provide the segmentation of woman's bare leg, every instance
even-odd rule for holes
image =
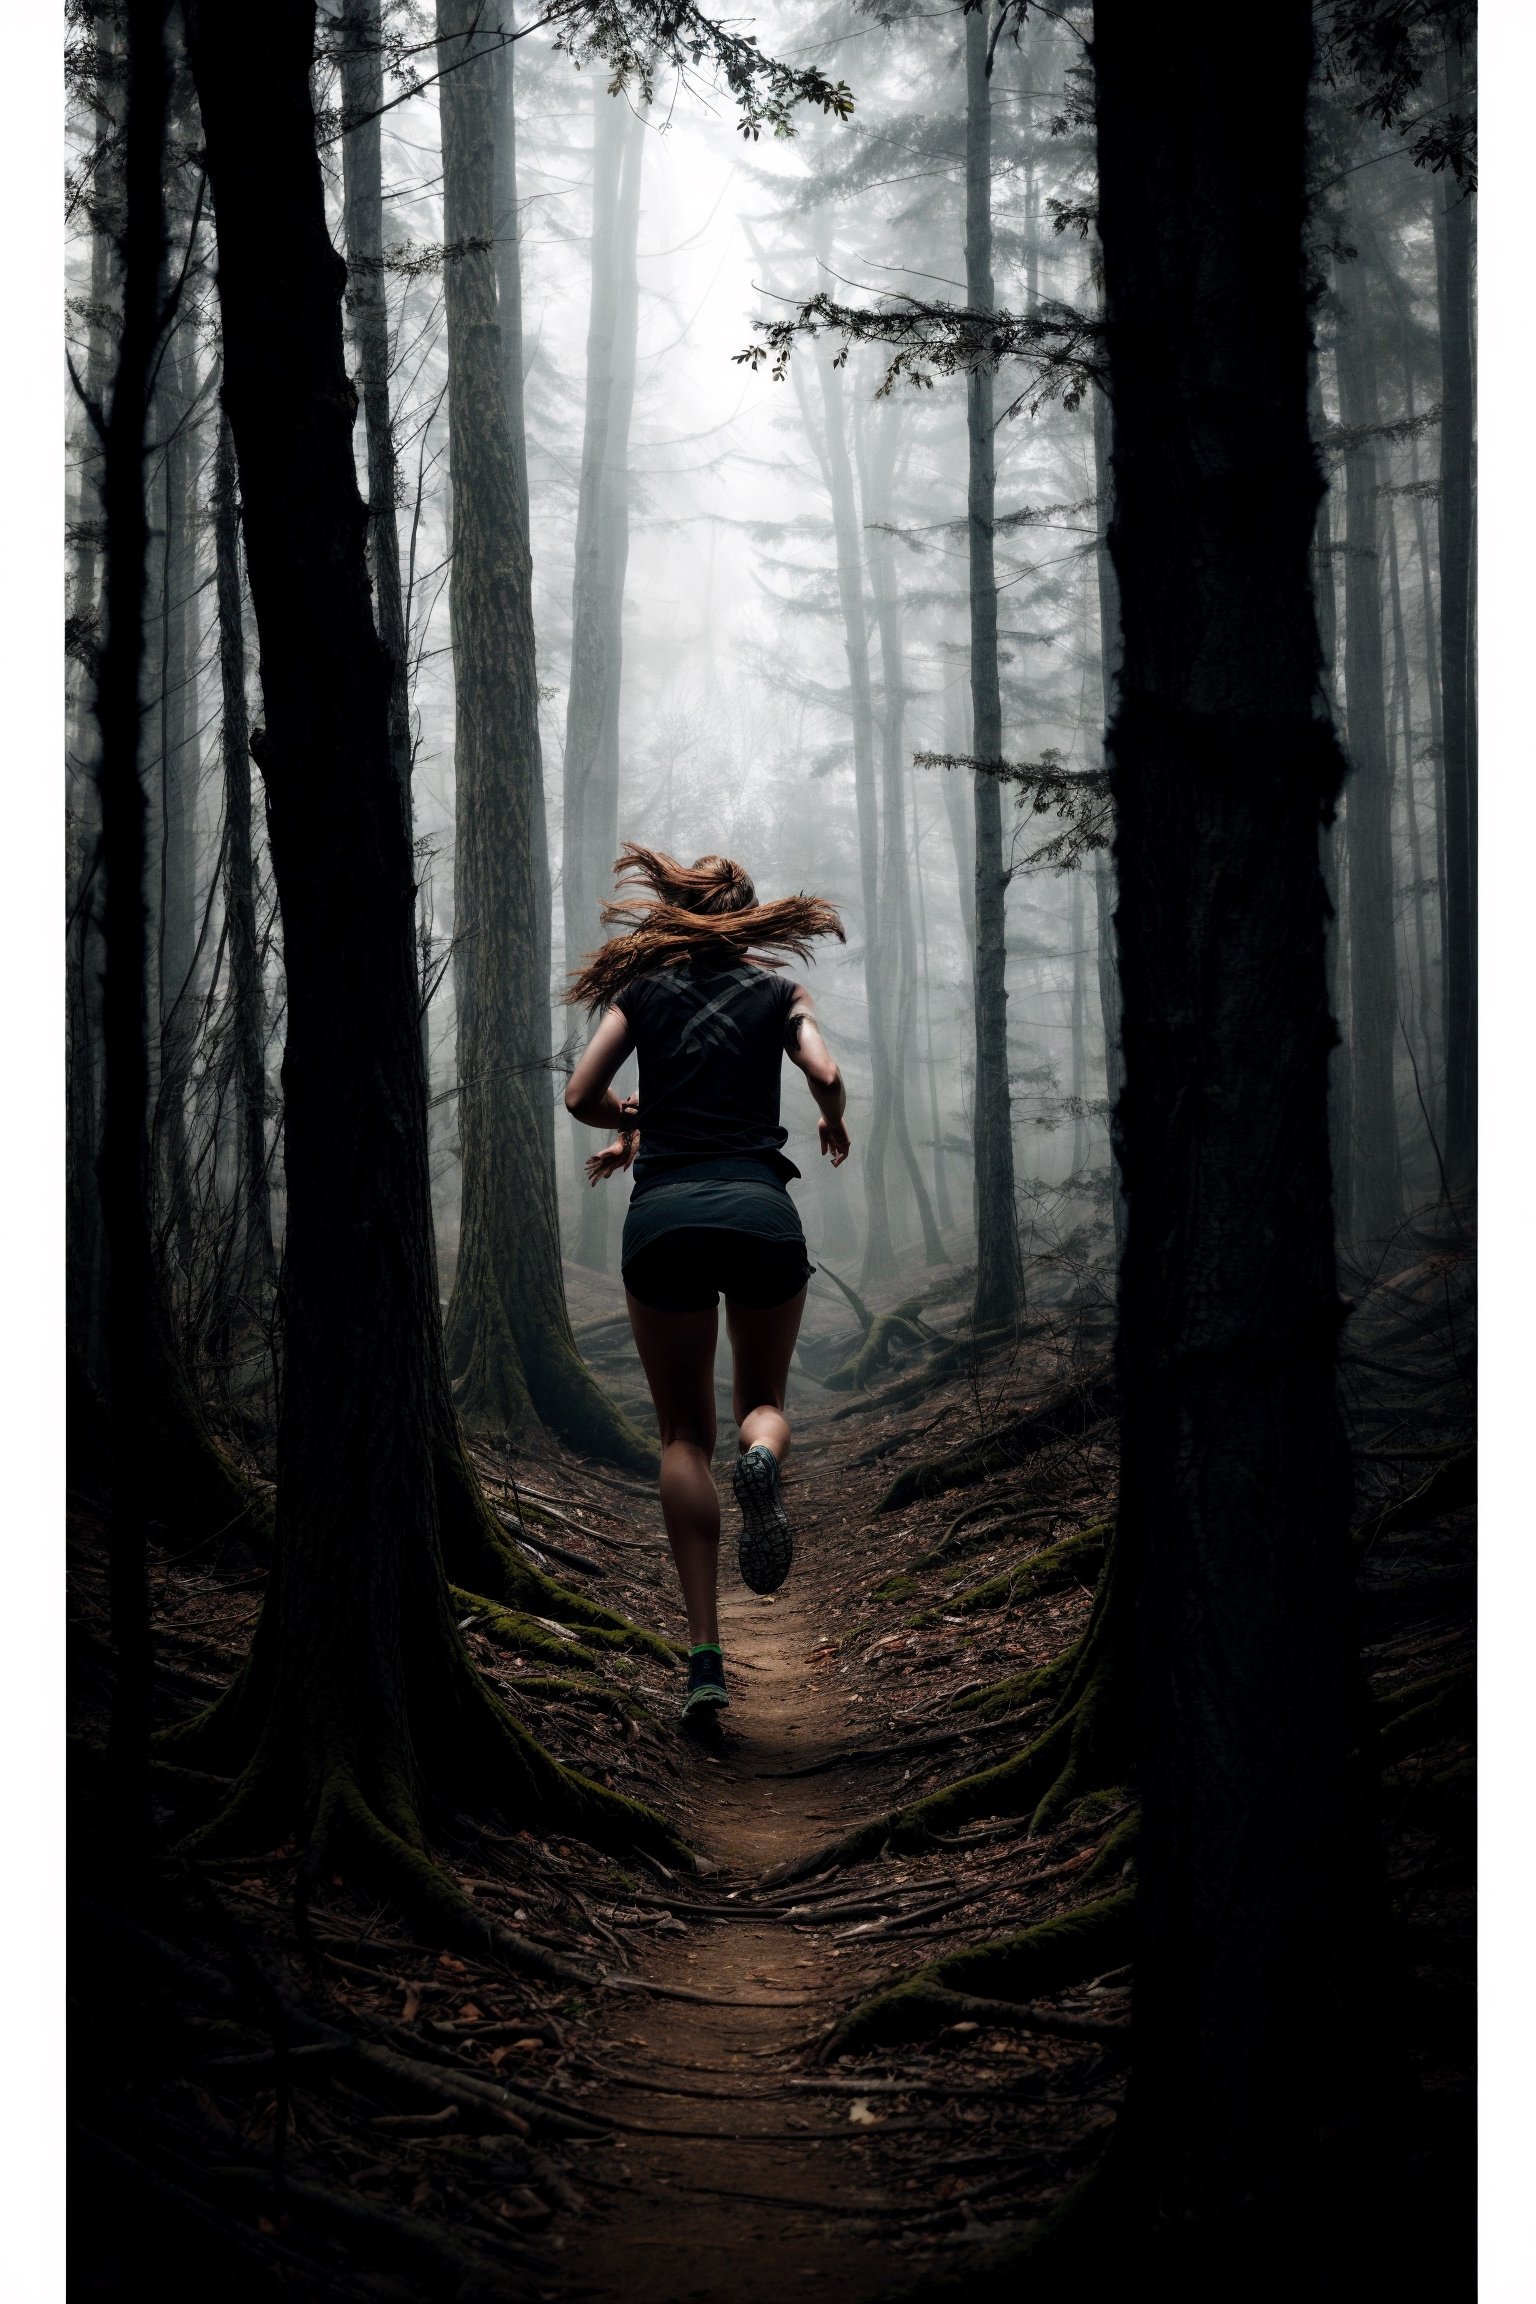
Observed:
[[[660,1495],[664,1519],[683,1594],[691,1644],[718,1643],[717,1590],[720,1513],[719,1497],[710,1467],[716,1435],[714,1372],[718,1310],[665,1311],[646,1306],[625,1292],[630,1324],[655,1405],[662,1448]]]
[[[804,1287],[785,1303],[765,1309],[726,1303],[726,1319],[733,1357],[733,1408],[738,1423],[740,1451],[763,1443],[782,1464],[790,1446],[790,1428],[783,1411],[790,1363],[807,1296]]]

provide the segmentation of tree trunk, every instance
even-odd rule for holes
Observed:
[[[530,510],[524,388],[524,350],[515,109],[515,48],[510,42],[498,50],[494,135],[494,235],[504,403],[513,464],[519,530],[531,572]],[[539,740],[540,771],[531,796],[535,913],[532,932],[548,980],[552,953],[552,895],[541,744]],[[540,1101],[538,1113],[549,1174],[555,1176],[555,1101],[551,1074],[551,1093]],[[503,20],[509,29],[513,20],[509,10]]]
[[[463,1194],[459,1257],[448,1321],[448,1358],[466,1420],[527,1446],[542,1419],[579,1447],[642,1469],[652,1452],[610,1402],[575,1350],[564,1297],[553,1167],[543,1122],[552,1082],[547,948],[537,936],[547,867],[538,797],[542,788],[531,563],[506,409],[493,242],[494,158],[498,87],[495,34],[476,34],[473,8],[441,0],[438,16],[447,244],[454,251],[445,272],[454,507],[454,549],[451,600],[456,706],[455,924],[458,941],[458,1062]]]
[[[105,438],[101,486],[106,631],[99,661],[96,699],[104,877],[103,1120],[99,1182],[108,1253],[107,1321],[113,1484],[109,1569],[111,1630],[117,1664],[108,1745],[117,1778],[116,1813],[125,1847],[141,1857],[150,1845],[149,1744],[152,1698],[152,1654],[146,1570],[151,1477],[148,1408],[155,1285],[149,1214],[146,814],[140,767],[140,683],[145,643],[145,595],[149,528],[144,466],[152,371],[160,326],[160,277],[164,240],[162,179],[169,78],[165,44],[167,0],[128,0],[121,332]]]
[[[1472,200],[1448,169],[1444,174],[1444,214],[1436,245],[1442,378],[1440,536],[1441,653],[1444,736],[1446,924],[1444,1030],[1446,1074],[1445,1164],[1452,1184],[1462,1188],[1472,1181],[1476,1160],[1476,845],[1475,620],[1472,602],[1475,402],[1472,371]],[[1452,113],[1462,110],[1466,59],[1460,43],[1448,38],[1445,52],[1447,99]]]
[[[1021,1316],[1026,1299],[1016,1211],[1006,1020],[1005,900],[1009,875],[1004,860],[1001,787],[995,775],[973,775],[975,834],[975,1032],[974,1152],[977,1214],[977,1281],[972,1318],[978,1330],[1011,1324]],[[1002,721],[997,642],[997,601],[994,558],[995,463],[993,374],[983,367],[967,378],[969,571],[973,758],[989,762],[1002,760]],[[992,311],[991,114],[987,8],[966,17],[966,276],[969,309]]]
[[[185,1305],[192,1253],[191,1180],[188,1161],[187,1104],[196,1037],[199,944],[196,881],[196,814],[199,760],[198,739],[194,412],[197,358],[185,326],[174,320],[162,357],[152,420],[162,442],[162,591],[158,629],[159,824],[157,977],[158,1077],[155,1095],[154,1141],[161,1199],[161,1237],[174,1245],[173,1289]]]
[[[1207,0],[1173,43],[1158,12],[1112,0],[1096,14],[1097,111],[1110,377],[1115,409],[1113,557],[1120,584],[1124,668],[1109,746],[1115,799],[1126,1079],[1121,1126],[1130,1224],[1121,1282],[1122,1471],[1117,1545],[1139,1586],[1141,1841],[1133,2083],[1117,2149],[1164,2252],[1198,2264],[1256,2198],[1289,2186],[1303,2141],[1349,2101],[1360,1998],[1359,1880],[1367,1836],[1350,1798],[1354,1683],[1348,1464],[1333,1392],[1337,1306],[1330,1216],[1326,1092],[1329,1039],[1318,826],[1338,787],[1342,762],[1318,698],[1318,646],[1307,565],[1321,483],[1308,434],[1303,152],[1311,31],[1308,0],[1286,0],[1269,14],[1266,72],[1254,79],[1224,11]]]
[[[1404,620],[1395,511],[1389,503],[1386,516],[1388,575],[1394,656],[1395,722],[1401,737],[1402,780],[1412,894],[1414,1014],[1423,1061],[1418,1090],[1426,1099],[1425,1121],[1429,1125],[1427,1101],[1431,1083],[1432,1055],[1429,1024],[1431,992],[1425,909],[1423,858],[1414,770],[1412,683]]]
[[[955,1232],[955,1217],[949,1193],[943,1127],[938,1093],[933,1022],[931,966],[926,907],[923,850],[918,809],[914,801],[913,819],[912,870],[916,889],[918,925],[917,963],[923,994],[925,1049],[934,1179],[934,1197],[938,1223],[942,1231]]]
[[[566,961],[573,972],[599,935],[599,907],[609,892],[618,843],[619,725],[622,672],[622,618],[628,546],[628,438],[634,388],[638,305],[636,255],[645,124],[626,99],[611,98],[601,77],[594,87],[594,161],[591,301],[587,345],[587,394],[575,553],[571,666],[567,708],[562,855]],[[571,1124],[580,1215],[575,1255],[592,1268],[608,1269],[608,1197],[587,1187],[582,1165],[589,1145],[579,1124]]]
[[[860,477],[871,588],[881,660],[881,825],[877,973],[895,996],[884,1003],[884,1092],[877,1088],[871,1139],[888,1118],[916,1201],[927,1266],[947,1261],[911,1136],[906,1094],[909,1074],[916,1060],[916,953],[907,858],[906,815],[905,692],[900,603],[887,524],[894,518],[893,473],[896,445],[895,409],[890,401],[881,404],[880,435],[872,446],[868,441],[869,417],[866,409],[858,432]]]
[[[72,1366],[100,1387],[107,1386],[102,1217],[96,1173],[101,1121],[101,929],[99,765],[95,697],[103,630],[102,444],[89,409],[82,411],[72,440],[79,471],[71,562],[69,648],[73,666],[66,801],[69,924],[66,945],[66,1134],[67,1340]],[[108,315],[116,290],[115,247],[122,228],[117,129],[121,108],[121,58],[114,25],[105,19],[94,28],[94,80],[97,120],[92,167],[92,264],[84,384],[91,409],[105,409],[108,377]]]
[[[1346,826],[1349,887],[1347,956],[1350,1017],[1354,1237],[1367,1246],[1388,1238],[1400,1222],[1402,1195],[1394,1075],[1398,1031],[1390,770],[1385,713],[1378,515],[1378,461],[1375,440],[1365,437],[1345,453],[1345,582],[1344,677],[1349,775]],[[1336,346],[1341,421],[1348,430],[1368,434],[1379,423],[1379,407],[1363,276],[1357,271],[1355,309],[1341,318]]]
[[[1074,1177],[1080,1176],[1087,1162],[1088,1132],[1086,1108],[1087,1080],[1085,1035],[1086,1015],[1086,934],[1082,868],[1079,864],[1070,875],[1068,927],[1072,964],[1070,1004],[1070,1071],[1073,1118],[1071,1172]]]
[[[440,1539],[462,1501],[463,1464],[446,1389],[433,1259],[408,820],[389,740],[390,667],[374,627],[352,442],[354,401],[342,350],[343,265],[330,244],[309,91],[315,8],[304,0],[273,0],[256,43],[243,17],[203,0],[189,0],[186,18],[217,223],[226,409],[239,460],[250,583],[261,638],[266,730],[253,744],[265,781],[287,968],[285,1374],[279,1417],[277,1557],[248,1666],[220,1706],[166,1741],[243,1772],[209,1842],[297,1828],[308,1840],[312,1873],[344,1860],[443,1934],[484,1943],[489,1927],[424,1856],[423,1801],[434,1780],[451,1783],[454,1805],[489,1798],[521,1818],[581,1811],[612,1831],[614,1803],[566,1778],[505,1714],[471,1667],[454,1623]]]
[[[379,0],[350,0],[341,24],[340,73],[344,115],[353,124],[342,139],[347,290],[365,425],[368,484],[368,552],[377,627],[390,669],[389,726],[391,756],[402,787],[409,794],[412,754],[409,720],[408,657],[396,513],[398,482],[389,391],[390,360],[389,323],[384,268],[381,112],[384,100],[383,46]]]
[[[251,826],[251,773],[235,454],[226,414],[220,421],[213,491],[225,819],[225,899],[230,977],[229,1005],[239,1125],[239,1165],[235,1215],[242,1228],[242,1245],[232,1295],[247,1317],[258,1314],[276,1278],[266,1143],[265,1004],[261,954],[257,930]]]

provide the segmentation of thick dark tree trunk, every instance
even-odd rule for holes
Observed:
[[[557,1813],[615,1830],[612,1798],[565,1778],[500,1708],[472,1669],[455,1626],[442,1552],[451,1514],[464,1513],[463,1473],[440,1342],[428,1182],[425,1079],[417,1014],[410,828],[389,741],[390,668],[373,623],[342,334],[344,267],[329,243],[310,92],[315,8],[304,0],[273,0],[259,42],[230,10],[193,0],[185,12],[217,222],[225,404],[239,460],[249,574],[261,643],[266,729],[254,746],[264,776],[287,967],[285,1373],[279,1421],[277,1557],[251,1656],[226,1700],[170,1743],[242,1774],[211,1838],[299,1829],[317,1867],[343,1858],[448,1935],[485,1938],[486,1924],[423,1855],[423,1802],[435,1775],[451,1776],[455,1804],[486,1798],[530,1818]]]
[[[408,656],[396,515],[397,469],[389,390],[390,360],[389,323],[384,270],[381,110],[385,99],[380,0],[350,0],[341,24],[340,75],[345,116],[355,123],[343,137],[344,225],[348,271],[347,302],[353,329],[366,438],[368,485],[368,547],[377,627],[390,669],[389,726],[391,756],[403,788],[409,790],[412,750],[409,721]]]
[[[974,1151],[977,1219],[977,1282],[972,1317],[978,1330],[1008,1325],[1022,1316],[1025,1297],[1016,1208],[1007,1043],[1005,909],[1008,872],[1004,859],[1001,786],[995,774],[973,776],[975,831],[975,1029]],[[967,378],[969,563],[973,758],[996,763],[1003,757],[994,544],[995,496],[994,379],[990,369],[978,369]],[[966,17],[966,283],[969,309],[993,310],[989,10],[981,7]]]
[[[646,122],[625,98],[612,98],[600,76],[594,90],[594,164],[591,302],[587,346],[587,393],[575,552],[572,643],[564,777],[562,868],[567,967],[573,971],[600,935],[599,907],[609,893],[618,844],[620,698],[622,677],[622,616],[627,565],[629,500],[628,439],[634,389],[638,303],[636,253]],[[603,1270],[609,1264],[609,1198],[587,1187],[582,1164],[591,1144],[573,1122],[579,1214],[576,1254],[581,1263]]]
[[[1449,1178],[1458,1188],[1472,1182],[1476,1162],[1477,998],[1476,975],[1476,780],[1475,619],[1472,600],[1475,406],[1472,369],[1472,198],[1446,170],[1442,228],[1436,239],[1442,376],[1440,544],[1446,907],[1445,988],[1446,1115],[1444,1155]],[[1453,114],[1464,109],[1467,59],[1458,41],[1446,41],[1447,100]]]
[[[1307,0],[1286,0],[1268,15],[1265,73],[1253,77],[1224,8],[1202,3],[1173,44],[1159,14],[1127,0],[1102,0],[1095,23],[1100,191],[1115,432],[1112,550],[1120,584],[1124,666],[1109,748],[1115,797],[1126,1078],[1122,1126],[1128,1209],[1120,1349],[1124,1433],[1118,1544],[1139,1588],[1141,1841],[1133,2082],[1120,2151],[1163,2236],[1196,2261],[1221,2246],[1223,2221],[1291,2183],[1298,2156],[1350,2102],[1364,1957],[1359,1886],[1368,1840],[1351,1794],[1354,1679],[1348,1463],[1333,1391],[1337,1326],[1326,1113],[1329,1021],[1317,831],[1340,782],[1341,756],[1321,702],[1308,559],[1321,484],[1308,432],[1303,149],[1312,31]]]
[[[451,595],[456,697],[456,808],[455,921],[458,940],[458,1057],[463,1196],[459,1255],[448,1325],[449,1362],[466,1418],[526,1445],[543,1419],[578,1446],[640,1469],[651,1461],[651,1449],[616,1410],[577,1354],[565,1305],[553,1171],[544,1121],[552,1083],[547,945],[537,935],[547,908],[531,561],[505,401],[493,236],[498,68],[494,35],[474,33],[475,7],[442,0],[438,11],[446,238],[452,253],[445,272],[454,499],[454,554]]]
[[[213,507],[222,716],[221,752],[224,784],[225,846],[225,907],[230,977],[229,1009],[238,1115],[239,1153],[235,1212],[243,1234],[232,1294],[246,1316],[258,1315],[276,1277],[266,1139],[265,998],[257,925],[251,817],[251,774],[235,452],[226,415],[220,421],[213,489]]]
[[[1391,766],[1387,740],[1378,528],[1378,459],[1375,439],[1363,436],[1345,454],[1345,569],[1344,680],[1349,772],[1346,825],[1349,889],[1347,950],[1350,1019],[1354,1237],[1366,1245],[1388,1238],[1400,1220],[1402,1195],[1393,1062],[1398,1041],[1396,941],[1391,830]],[[1369,436],[1380,418],[1363,274],[1357,269],[1353,281],[1356,308],[1342,316],[1336,343],[1341,420],[1350,431]]]

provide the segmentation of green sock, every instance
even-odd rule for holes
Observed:
[[[697,1654],[704,1653],[723,1654],[720,1644],[716,1643],[699,1643],[692,1645],[689,1651],[690,1657]]]

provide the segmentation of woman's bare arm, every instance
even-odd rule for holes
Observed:
[[[829,1156],[835,1168],[848,1158],[851,1147],[845,1120],[846,1092],[842,1076],[822,1034],[808,989],[796,984],[788,1018],[785,1039],[786,1053],[806,1077],[820,1112],[818,1127],[822,1153]]]
[[[565,1108],[576,1120],[591,1127],[624,1131],[632,1117],[633,1103],[627,1107],[612,1091],[610,1081],[634,1046],[629,1023],[622,1011],[613,1006],[607,1010],[571,1074],[564,1095]]]

